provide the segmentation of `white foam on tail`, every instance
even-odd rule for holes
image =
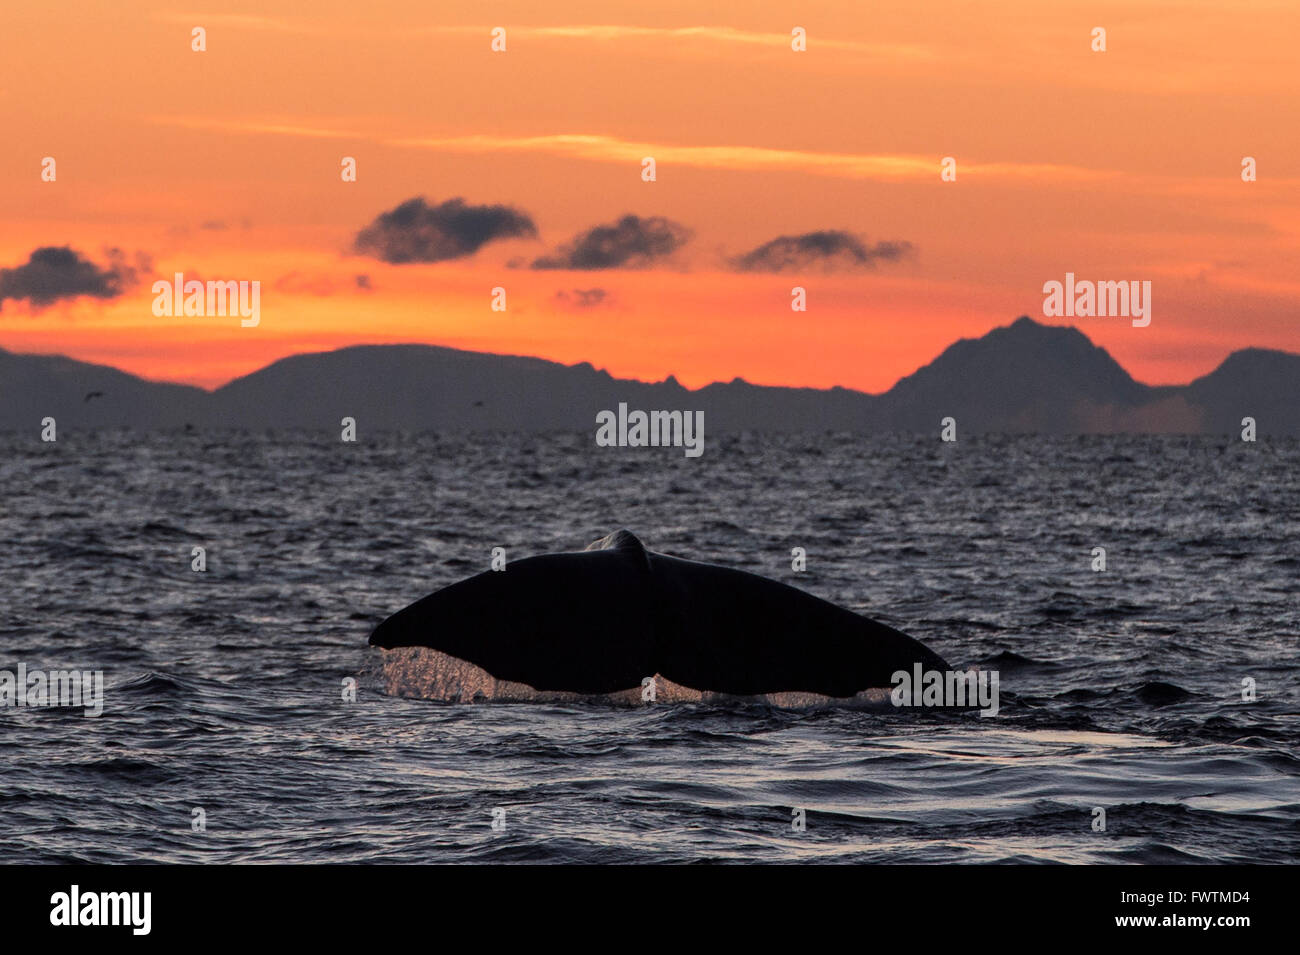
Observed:
[[[403,647],[385,651],[378,672],[384,692],[393,696],[457,703],[517,702],[540,703],[594,702],[632,706],[651,705],[643,700],[640,686],[609,694],[584,694],[572,692],[539,690],[523,683],[497,679],[481,667],[434,649],[419,647]],[[681,703],[756,702],[783,708],[801,708],[821,706],[840,706],[860,708],[892,708],[889,688],[870,688],[850,697],[831,697],[814,693],[790,691],[748,696],[701,691],[672,682],[659,674],[655,674],[655,703]]]

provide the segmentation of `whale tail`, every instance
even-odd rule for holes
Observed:
[[[693,690],[744,696],[798,691],[845,699],[870,688],[889,687],[897,671],[950,669],[941,657],[908,635],[791,586],[739,570],[653,553],[628,529],[619,529],[576,552],[542,555],[511,562],[503,571],[488,571],[435,592],[386,619],[371,633],[370,644],[386,648],[424,646],[472,663],[496,677],[538,689],[604,694],[636,688],[655,673]]]
[[[643,564],[646,570],[650,570],[649,556],[641,541],[629,530],[622,528],[592,542],[584,548],[584,552],[609,550],[621,552],[634,558],[638,564]]]

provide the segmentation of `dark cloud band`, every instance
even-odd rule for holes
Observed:
[[[536,226],[526,213],[505,205],[468,205],[460,197],[431,206],[421,197],[415,197],[380,215],[354,238],[354,251],[392,264],[429,263],[461,258],[471,255],[487,243],[503,239],[536,237]]]
[[[556,300],[565,306],[577,309],[586,309],[595,308],[605,303],[608,298],[608,290],[598,288],[563,290],[557,291],[555,295]]]
[[[596,270],[622,268],[643,268],[670,256],[691,238],[692,232],[684,226],[662,217],[643,218],[629,213],[613,224],[596,226],[580,234],[554,254],[536,259],[530,266],[534,269]]]
[[[6,299],[25,300],[35,307],[42,308],[61,300],[85,296],[103,299],[117,298],[138,282],[140,271],[147,271],[149,267],[144,259],[134,266],[128,264],[121,250],[114,248],[107,251],[108,262],[102,267],[67,246],[35,248],[25,264],[10,268],[0,268],[0,308]]]
[[[780,236],[730,261],[733,270],[744,272],[778,272],[816,268],[832,271],[839,270],[872,269],[879,261],[893,261],[910,254],[913,250],[912,243],[905,241],[882,241],[870,246],[851,233],[836,230],[824,230],[791,236]]]

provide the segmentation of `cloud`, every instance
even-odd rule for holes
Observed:
[[[391,146],[480,155],[509,151],[542,154],[587,161],[626,164],[651,155],[662,165],[739,171],[805,173],[848,179],[884,182],[933,181],[940,172],[940,158],[934,155],[833,153],[738,145],[697,145],[644,142],[591,133],[562,133],[528,136],[503,136],[479,134],[437,137],[425,136],[392,138],[373,132],[312,126],[309,120],[246,118],[230,120],[212,120],[189,116],[152,116],[143,117],[150,122],[174,127],[248,134],[362,140]],[[1124,182],[1147,189],[1167,191],[1182,184],[1168,176],[1140,176],[1130,171],[1048,163],[985,160],[961,157],[961,178],[977,177],[988,180],[1041,182],[1053,186],[1063,183]],[[1290,185],[1295,177],[1270,181]]]
[[[667,144],[621,139],[607,135],[562,133],[533,136],[497,136],[476,134],[454,137],[388,139],[388,145],[478,154],[512,151],[544,154],[591,161],[636,164],[644,156],[653,156],[661,167],[672,166],[743,171],[801,172],[851,179],[887,182],[936,180],[940,171],[940,157],[931,155],[830,153],[738,145],[716,146]],[[964,180],[974,176],[992,179],[1045,181],[1052,184],[1126,179],[1132,175],[1118,170],[1103,170],[1049,163],[985,162],[961,157],[960,174]]]
[[[359,232],[354,240],[354,251],[393,264],[438,262],[470,256],[488,242],[503,239],[536,236],[536,227],[528,215],[511,207],[500,205],[470,206],[461,198],[451,199],[437,205],[428,205],[422,197],[415,197],[378,216],[373,223]]]
[[[661,43],[657,50],[671,52],[678,41],[696,40],[708,43],[766,47],[778,54],[789,54],[791,45],[791,32],[763,33],[722,26],[655,27],[614,24],[570,24],[532,27],[516,25],[510,28],[511,36],[606,41],[647,39]],[[911,44],[889,44],[835,38],[817,34],[813,39],[816,49],[846,51],[879,60],[891,58],[930,61],[937,59],[939,55],[928,47]],[[485,35],[491,30],[489,26],[456,25],[430,28],[429,32]]]
[[[374,288],[370,274],[358,273],[348,275],[322,271],[301,271],[295,270],[281,276],[275,280],[273,287],[276,291],[289,295],[328,297],[359,292],[370,293]]]
[[[630,214],[609,225],[600,225],[580,234],[555,254],[534,260],[531,267],[537,269],[598,270],[604,269],[645,267],[672,254],[690,239],[693,234],[686,227],[662,217],[643,218]]]
[[[781,236],[731,260],[730,265],[736,271],[770,273],[817,268],[827,271],[873,269],[878,261],[895,261],[913,252],[911,242],[888,240],[869,246],[852,233],[838,230],[821,230],[792,236]]]
[[[137,264],[133,266],[127,263],[123,252],[116,248],[106,250],[107,265],[100,267],[68,246],[46,246],[34,250],[25,264],[11,268],[0,268],[0,308],[6,299],[25,300],[37,308],[44,308],[60,300],[86,296],[104,299],[116,298],[138,282],[140,272],[147,272],[152,268],[146,256],[137,256]]]
[[[608,301],[609,293],[604,288],[597,288],[583,289],[561,290],[556,292],[555,299],[563,305],[577,309],[586,309],[598,307]]]

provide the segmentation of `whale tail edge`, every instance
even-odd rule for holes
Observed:
[[[583,551],[596,551],[609,550],[620,551],[634,558],[648,570],[650,566],[649,557],[643,544],[635,534],[625,528],[621,528],[601,538],[592,542],[585,547]]]

